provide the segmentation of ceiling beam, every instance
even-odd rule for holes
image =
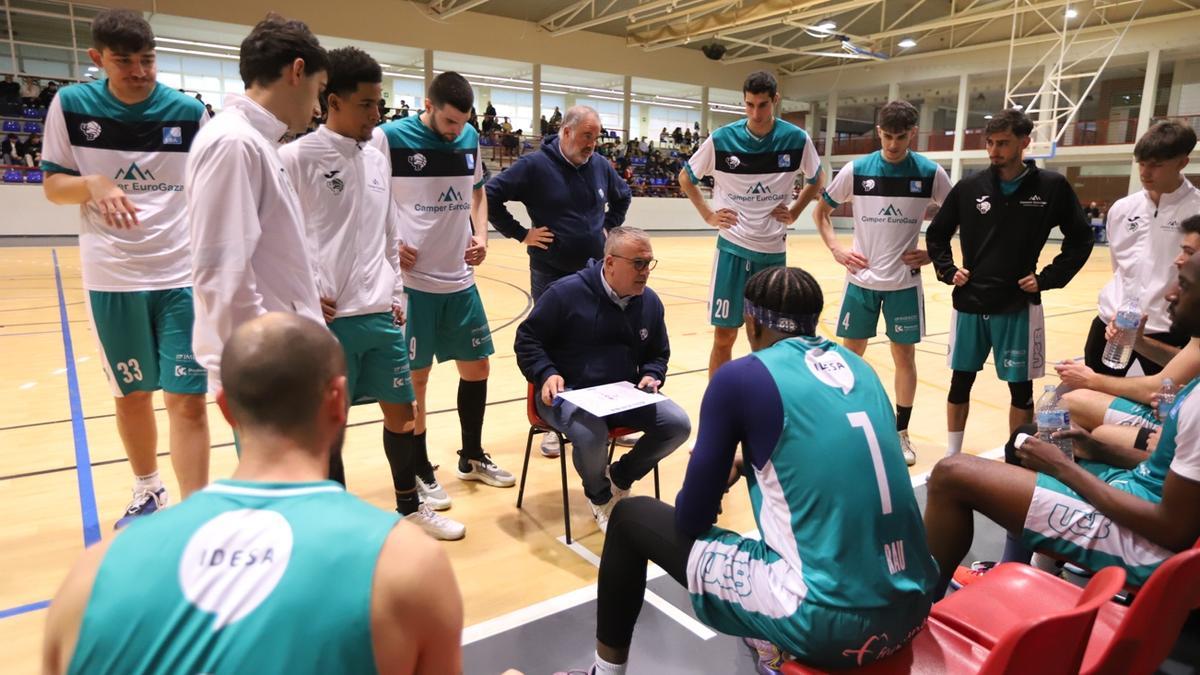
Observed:
[[[434,16],[441,19],[447,19],[458,14],[469,10],[488,2],[488,0],[464,0],[460,3],[455,0],[433,0],[427,6],[427,11]]]

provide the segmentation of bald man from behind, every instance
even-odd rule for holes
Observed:
[[[85,551],[67,577],[50,607],[45,634],[44,673],[213,673],[272,672],[303,673],[461,673],[462,601],[446,554],[420,529],[351,495],[326,477],[330,452],[341,448],[348,409],[344,356],[337,342],[323,326],[295,314],[270,313],[240,325],[222,351],[223,389],[216,398],[221,412],[241,437],[242,459],[231,480],[219,480],[154,518],[135,521],[119,534]]]

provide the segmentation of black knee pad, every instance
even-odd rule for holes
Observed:
[[[1021,463],[1016,455],[1015,439],[1021,434],[1026,434],[1030,436],[1036,436],[1037,432],[1037,428],[1035,424],[1027,424],[1021,426],[1011,435],[1004,448],[1005,462],[1012,465],[1021,466]]]
[[[1008,383],[1008,387],[1010,391],[1011,406],[1015,408],[1026,410],[1030,410],[1034,407],[1033,396],[1033,385],[1032,381],[1023,381],[1025,382]]]
[[[977,372],[953,370],[952,377],[947,400],[950,404],[960,405],[968,403],[970,399],[970,392],[977,375]]]

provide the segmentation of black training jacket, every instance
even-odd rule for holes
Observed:
[[[951,247],[951,239],[958,230],[963,254],[962,267],[970,271],[969,282],[953,290],[953,307],[959,311],[978,314],[1015,313],[1029,304],[1040,304],[1040,294],[1030,294],[1019,289],[1018,280],[1035,271],[1041,251],[1054,227],[1060,228],[1064,237],[1060,253],[1037,276],[1039,290],[1046,290],[1064,287],[1084,265],[1093,247],[1093,234],[1077,197],[1066,178],[1057,173],[1038,169],[1032,162],[1027,162],[1029,170],[1012,196],[1003,196],[997,171],[993,167],[959,181],[951,190],[926,232],[926,244],[939,280],[950,285],[957,270]]]

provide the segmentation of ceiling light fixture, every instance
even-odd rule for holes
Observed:
[[[1073,19],[1078,16],[1078,12],[1076,9],[1068,7],[1065,11],[1065,15],[1067,19]]]
[[[917,44],[915,40],[911,38],[905,38],[898,43],[899,48],[908,49],[916,46]]]

